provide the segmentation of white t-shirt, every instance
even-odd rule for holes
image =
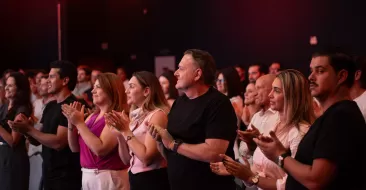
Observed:
[[[366,123],[366,91],[358,97],[353,100],[356,102],[360,109],[364,117]]]

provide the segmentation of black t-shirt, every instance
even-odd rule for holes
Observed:
[[[194,99],[190,99],[184,95],[178,98],[174,103],[168,117],[168,132],[176,139],[181,139],[184,143],[195,144],[205,143],[205,139],[222,139],[230,141],[226,154],[231,157],[234,158],[233,146],[236,136],[236,132],[237,128],[236,124],[237,120],[234,110],[228,98],[212,87],[205,94]],[[194,160],[174,152],[170,151],[166,151],[168,164],[168,172],[170,185],[172,190],[200,190],[205,189],[216,190],[214,189],[226,190],[235,189],[235,185],[232,177],[228,176],[219,176],[211,172],[209,163]]]
[[[80,164],[80,157],[79,153],[73,153],[68,146],[61,150],[57,150],[50,148],[46,146],[43,146],[42,153],[43,161],[43,165],[44,175],[50,178],[65,174],[73,176],[79,176],[81,167]],[[52,101],[47,104],[43,112],[41,122],[43,126],[41,131],[44,133],[53,134],[57,134],[57,130],[58,126],[68,127],[68,122],[66,117],[62,114],[61,105],[66,104],[70,104],[78,99],[73,95],[71,95],[62,102],[57,104],[57,101]]]
[[[8,106],[7,104],[3,104],[1,108],[4,113],[2,113],[2,114],[4,118],[1,118],[0,124],[7,132],[11,133],[12,129],[10,127],[7,122],[10,120],[10,121],[14,121],[15,117],[19,114],[21,113],[25,115],[26,117],[30,117],[32,113],[32,108],[24,105],[16,106],[12,108],[8,111]],[[7,143],[0,135],[0,142],[7,144]],[[21,141],[25,141],[24,140],[23,136]],[[20,144],[22,144],[21,142]]]
[[[337,102],[326,110],[323,115],[318,118],[311,127],[300,143],[298,149],[295,159],[300,162],[307,165],[312,165],[313,160],[322,158],[334,162],[337,166],[337,170],[331,182],[325,189],[335,190],[338,189],[342,190],[347,189],[366,189],[365,183],[366,179],[366,162],[365,164],[366,158],[365,154],[366,146],[365,142],[366,136],[366,125],[361,112],[355,102],[349,100]],[[286,189],[291,190],[297,190],[308,189],[298,182],[289,174],[287,180]]]

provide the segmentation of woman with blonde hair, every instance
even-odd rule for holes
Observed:
[[[128,163],[123,163],[119,156],[118,142],[113,133],[106,125],[105,114],[113,110],[121,112],[127,109],[126,98],[123,82],[119,80],[118,76],[112,73],[101,73],[97,78],[92,91],[93,97],[93,102],[96,107],[96,111],[89,116],[84,123],[84,106],[75,101],[72,105],[62,105],[63,114],[67,117],[69,124],[68,141],[70,148],[73,152],[80,152],[80,163],[82,167],[82,188],[85,190],[102,190],[106,189],[111,190],[129,190],[128,174],[127,173]],[[128,154],[127,147],[124,154]]]
[[[313,100],[310,94],[308,81],[299,71],[293,70],[285,70],[278,74],[272,85],[272,90],[269,95],[270,99],[270,105],[271,109],[278,111],[280,116],[278,122],[274,125],[272,130],[270,133],[271,136],[276,135],[281,143],[287,148],[291,150],[291,156],[294,157],[296,153],[298,145],[301,140],[306,133],[310,125],[314,121]],[[243,180],[243,181],[247,187],[256,186],[260,189],[284,189],[287,176],[286,172],[276,163],[267,158],[262,152],[260,148],[257,147],[253,155],[253,164],[251,168],[245,158],[246,164],[241,164],[234,161],[225,155],[221,155],[223,158],[223,164],[219,163],[215,163],[211,164],[212,171],[221,175],[233,175]],[[259,137],[264,140],[269,140],[272,138],[266,137]]]
[[[123,148],[126,142],[130,150],[130,159],[129,177],[131,190],[169,190],[169,183],[167,173],[167,164],[165,160],[158,150],[157,144],[153,137],[148,133],[148,125],[157,125],[166,128],[167,122],[167,114],[169,111],[169,104],[168,104],[161,87],[159,81],[155,75],[147,71],[135,72],[129,82],[128,87],[126,90],[128,104],[131,106],[130,116],[125,115],[127,114],[114,112],[108,115],[107,120],[108,124],[112,126],[117,131],[117,136],[120,148],[121,146]],[[125,161],[127,159],[125,154],[121,153],[120,155],[121,159]]]

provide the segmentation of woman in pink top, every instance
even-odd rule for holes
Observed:
[[[310,93],[307,79],[299,72],[295,70],[285,70],[278,74],[272,85],[272,90],[269,95],[270,99],[270,105],[271,109],[278,111],[280,116],[279,121],[274,125],[270,134],[273,135],[275,134],[285,147],[291,150],[291,156],[294,157],[296,153],[298,145],[304,135],[315,118],[312,106],[313,102]],[[253,164],[251,168],[245,158],[246,163],[242,164],[236,162],[223,154],[223,163],[215,163],[211,164],[212,171],[220,175],[233,175],[243,180],[246,186],[256,186],[260,189],[285,189],[285,184],[287,176],[286,172],[276,163],[268,159],[258,147],[253,154]],[[269,138],[263,137],[263,139],[271,139]]]
[[[131,190],[169,190],[169,183],[166,169],[167,165],[165,160],[159,152],[156,141],[153,138],[148,132],[148,125],[152,124],[166,128],[167,122],[167,114],[169,110],[169,105],[164,95],[163,91],[157,78],[154,74],[144,71],[134,73],[129,82],[129,86],[126,90],[127,97],[127,101],[131,108],[130,117],[128,117],[123,113],[121,114],[114,112],[107,117],[107,123],[114,127],[118,132],[117,137],[121,148],[127,142],[130,152],[130,160],[129,177]],[[126,159],[124,154],[122,152],[121,157],[122,161]]]
[[[114,73],[103,73],[98,76],[92,91],[93,97],[93,102],[96,107],[96,111],[92,114],[84,121],[84,106],[80,111],[81,104],[76,102],[72,105],[62,105],[64,115],[68,118],[69,124],[68,141],[70,148],[73,152],[80,152],[80,163],[82,167],[82,186],[83,190],[128,190],[129,188],[127,169],[129,162],[123,163],[119,157],[118,144],[117,140],[111,130],[106,127],[105,114],[113,110],[120,112],[127,109],[126,98],[122,81]],[[124,154],[129,154],[126,145]]]

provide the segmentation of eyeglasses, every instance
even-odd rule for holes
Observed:
[[[226,81],[223,79],[217,79],[216,81],[220,83],[224,83]]]

